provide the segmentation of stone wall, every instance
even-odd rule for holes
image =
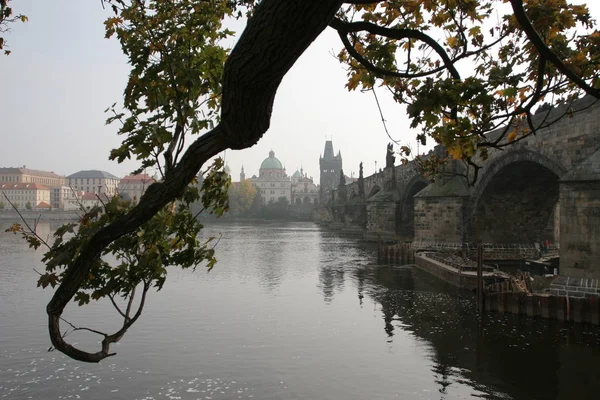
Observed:
[[[415,220],[414,224],[415,228],[415,241],[430,242],[461,242],[463,238],[463,219],[467,198],[465,197],[423,197],[417,196],[415,199]]]
[[[353,231],[363,231],[366,229],[367,221],[367,212],[365,204],[349,204],[345,206],[345,229]]]
[[[550,286],[550,291],[552,295],[573,297],[578,298],[596,298],[600,297],[600,284],[599,279],[581,278],[575,278],[567,276],[560,276],[553,280]]]
[[[598,277],[600,273],[600,181],[594,182],[578,182],[562,182],[560,189],[560,221],[560,256],[561,274],[569,275],[575,277]]]
[[[370,200],[367,203],[366,209],[367,213],[367,219],[365,237],[369,240],[396,240],[396,218],[398,203],[398,196],[391,192],[380,192]]]
[[[491,149],[487,160],[474,159],[474,160],[487,168],[494,165],[496,160],[502,158],[510,153],[519,152],[530,152],[543,158],[554,165],[559,169],[566,171],[591,156],[600,146],[600,136],[597,132],[600,128],[600,104],[591,105],[598,100],[587,97],[578,101],[570,107],[574,110],[584,110],[577,112],[570,117],[565,117],[546,128],[539,130],[536,135],[532,135],[521,141],[501,150]],[[561,106],[551,110],[549,115],[545,112],[538,113],[534,118],[534,122],[544,120],[551,121],[564,114],[568,106]],[[544,162],[539,159],[533,159],[530,161]],[[546,164],[554,173],[558,172]],[[491,132],[490,136],[495,135]]]

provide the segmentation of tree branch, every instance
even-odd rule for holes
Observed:
[[[439,55],[443,62],[445,67],[450,73],[453,78],[460,80],[461,77],[452,60],[441,45],[434,39],[421,31],[412,29],[395,29],[384,27],[368,22],[363,21],[355,22],[345,22],[335,17],[328,25],[339,32],[341,38],[346,37],[348,33],[362,31],[366,31],[372,34],[378,35],[397,40],[408,39],[414,39],[422,41],[428,45]],[[399,77],[417,77],[416,73],[407,76],[403,73],[396,73],[403,75]]]
[[[573,82],[588,94],[600,99],[600,90],[592,87],[584,80],[571,70],[546,44],[535,29],[528,17],[524,9],[522,0],[510,0],[513,10],[515,16],[522,29],[538,52],[542,57],[550,62],[561,72]]]
[[[192,143],[176,166],[166,171],[164,181],[152,184],[131,211],[95,233],[81,250],[71,266],[67,269],[59,286],[47,306],[49,334],[54,347],[73,359],[86,362],[98,362],[110,355],[110,344],[119,339],[126,330],[140,315],[148,286],[146,284],[139,311],[119,332],[103,339],[101,350],[95,353],[83,351],[66,342],[61,335],[60,326],[61,315],[88,275],[93,263],[110,243],[126,234],[134,231],[170,202],[180,196],[204,163],[215,155],[228,148],[241,149],[254,145],[269,127],[271,114],[276,91],[282,79],[304,51],[325,28],[341,5],[342,0],[309,0],[294,2],[275,0],[263,0],[255,9],[254,14],[230,55],[224,67],[221,123]]]

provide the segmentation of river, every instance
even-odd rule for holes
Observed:
[[[357,239],[322,229],[310,223],[220,224],[207,226],[204,234],[222,237],[217,246],[218,263],[209,274],[201,267],[194,272],[172,269],[162,292],[150,292],[144,314],[114,349],[118,354],[96,365],[75,362],[56,352],[49,352],[44,308],[52,292],[34,287],[42,253],[30,249],[18,237],[3,232],[7,224],[3,222],[0,245],[0,399],[332,399],[597,399],[600,392],[600,328],[494,314],[478,319],[472,299],[411,266],[376,266],[376,248]],[[79,325],[97,328],[118,323],[109,305],[101,303],[86,307],[68,307],[66,318]],[[83,345],[97,346],[97,336],[76,332],[68,338]],[[40,233],[50,234],[55,225],[40,224]]]

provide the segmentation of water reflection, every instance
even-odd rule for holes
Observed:
[[[217,250],[218,264],[210,274],[173,269],[162,292],[151,294],[145,315],[117,348],[118,356],[96,366],[75,363],[58,354],[44,352],[48,346],[44,310],[50,291],[35,290],[35,273],[31,267],[40,268],[40,252],[32,252],[17,236],[4,234],[0,238],[0,371],[0,398],[21,399],[32,398],[143,399],[253,398],[268,399],[382,399],[395,398],[462,399],[476,397],[491,399],[593,399],[599,390],[596,369],[600,340],[599,329],[490,314],[482,322],[477,319],[471,297],[451,289],[432,277],[411,267],[375,266],[376,246],[308,224],[228,224],[208,226],[202,235],[221,237]],[[87,310],[75,309],[82,322],[102,323],[112,309]]]
[[[355,272],[356,265],[361,265],[372,261],[374,245],[360,242],[355,237],[349,236],[345,236],[339,233],[325,232],[323,235],[320,247],[319,280],[317,287],[321,290],[325,303],[331,303],[337,293],[343,292],[345,287],[348,271]],[[362,298],[359,292],[359,302],[362,306]]]
[[[455,384],[467,384],[484,393],[483,398],[503,398],[502,393],[507,393],[512,398],[594,398],[600,387],[600,377],[596,372],[597,362],[600,358],[600,333],[598,328],[537,319],[519,318],[497,314],[486,314],[482,321],[477,318],[473,301],[459,292],[448,287],[430,276],[410,267],[360,267],[354,274],[360,294],[364,292],[380,305],[383,318],[383,327],[389,341],[393,340],[397,330],[408,331],[431,345],[431,370],[435,374],[441,395],[448,394],[448,387]]]

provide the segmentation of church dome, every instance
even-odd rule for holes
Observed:
[[[269,157],[264,160],[261,164],[260,169],[283,169],[283,165],[282,164],[274,155],[274,151],[271,150],[269,153]]]

